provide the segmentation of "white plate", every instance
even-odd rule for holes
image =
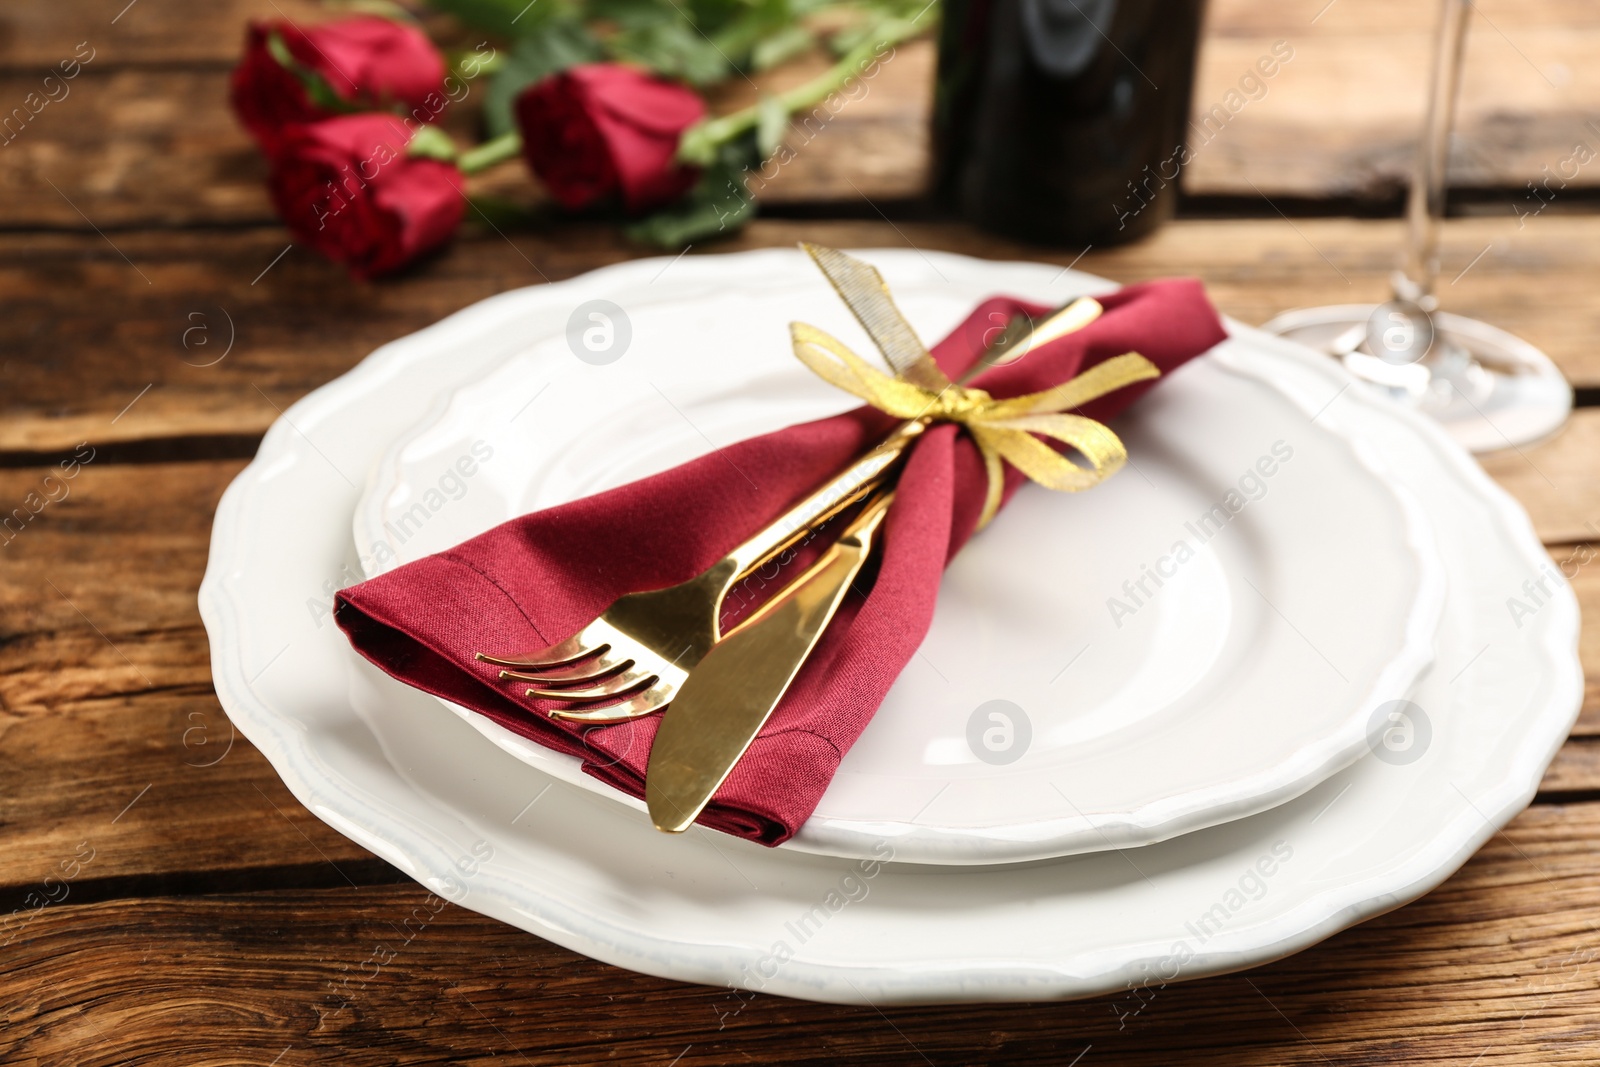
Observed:
[[[1180,369],[1116,425],[1130,448],[1131,466],[1103,486],[1076,496],[1026,487],[996,524],[964,548],[945,576],[932,629],[789,848],[863,858],[887,838],[904,861],[958,864],[1011,862],[1146,844],[1261,811],[1303,792],[1363,754],[1372,709],[1406,690],[1429,661],[1445,585],[1425,523],[1383,476],[1384,458],[1349,438],[1338,411],[1304,410],[1271,384],[1275,360],[1238,346]],[[809,373],[790,353],[786,323],[795,318],[850,337],[850,315],[819,273],[784,256],[663,274],[648,265],[609,272],[607,297],[626,311],[633,343],[614,364],[590,366],[568,348],[568,315],[553,313],[519,336],[521,351],[481,379],[458,389],[384,454],[355,513],[354,534],[372,573],[449,548],[506,520],[644,477],[766,430],[837,413],[859,402]],[[926,340],[938,339],[980,298],[1007,285],[990,265],[963,264],[934,273],[912,255],[883,260],[897,269],[894,293]],[[485,717],[443,702],[507,752],[559,778],[644,810],[643,803],[582,772],[579,758],[554,752]],[[475,451],[494,454],[466,482],[457,463]]]
[[[696,829],[678,838],[657,834],[620,806],[563,782],[529,782],[529,770],[417,692],[386,678],[355,656],[326,615],[328,590],[358,573],[347,530],[358,479],[392,436],[425,415],[430,398],[478,376],[510,354],[510,338],[571,299],[536,289],[506,294],[378,351],[354,371],[299,402],[268,432],[257,458],[228,489],[219,505],[200,606],[212,643],[214,680],[223,706],[310,811],[449,899],[596,958],[651,974],[844,1003],[1038,999],[1076,997],[1239,969],[1286,955],[1432,889],[1528,802],[1581,704],[1576,600],[1550,563],[1521,510],[1432,424],[1370,398],[1330,361],[1237,325],[1230,345],[1277,358],[1281,383],[1306,405],[1335,407],[1390,459],[1433,523],[1451,586],[1432,668],[1409,695],[1431,721],[1431,739],[1416,729],[1411,750],[1363,760],[1303,796],[1262,814],[1129,853],[1106,852],[1007,868],[878,866],[771,850]],[[1028,265],[993,264],[998,287],[1041,297],[1086,286],[1086,278]],[[1536,614],[1513,622],[1504,601],[1532,577],[1550,590]],[[971,270],[971,260],[929,254],[945,270]],[[790,253],[741,255],[737,264]],[[439,357],[440,342],[465,355]],[[584,280],[603,289],[605,271]]]

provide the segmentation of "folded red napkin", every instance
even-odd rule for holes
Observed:
[[[640,797],[658,715],[604,727],[549,719],[543,703],[522,698],[524,684],[501,682],[494,667],[473,660],[474,652],[515,653],[539,650],[574,634],[624,594],[674,585],[701,572],[882,438],[897,421],[871,407],[777,431],[616,489],[512,520],[453,548],[347,589],[340,594],[335,616],[357,650],[387,673],[415,687],[468,707],[543,745],[584,758],[587,773]],[[813,812],[841,760],[865,727],[929,629],[943,568],[977,526],[987,483],[981,454],[957,425],[933,425],[912,445],[883,534],[881,558],[868,593],[851,595],[762,731],[700,818],[701,824],[769,845],[787,841]],[[1134,285],[1101,299],[1106,313],[1092,324],[979,376],[972,384],[1000,398],[1047,389],[1116,354],[1137,350],[1166,374],[1225,338],[1225,331],[1197,281],[1183,279]],[[932,352],[953,379],[976,358],[989,327],[1022,310],[1037,317],[1045,308],[1001,296],[985,301]],[[1105,422],[1160,381],[1132,385],[1086,405],[1080,413]],[[1006,498],[1026,479],[1007,467]]]

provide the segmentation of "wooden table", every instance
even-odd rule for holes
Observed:
[[[83,446],[94,451],[65,499],[50,502],[0,549],[0,916],[0,1061],[10,1064],[738,1063],[1536,1064],[1600,1062],[1600,854],[1600,638],[1583,641],[1590,686],[1582,718],[1529,809],[1430,896],[1270,967],[1168,988],[1134,1015],[1115,997],[1075,1003],[892,1009],[830,1007],[641,978],[452,906],[342,1005],[334,989],[363,965],[425,891],[306,812],[226,719],[213,693],[196,599],[215,502],[283,408],[386,342],[485,296],[642,254],[608,229],[580,223],[501,235],[470,230],[441,258],[389,284],[360,286],[286,239],[261,193],[262,165],[223,108],[224,84],[247,15],[313,15],[309,0],[11,0],[0,13],[0,112],[11,108],[84,41],[94,54],[77,80],[0,150],[0,511],[21,505],[56,462]],[[1381,298],[1401,232],[1395,213],[1420,91],[1432,4],[1361,0],[1214,0],[1195,106],[1205,112],[1276,39],[1291,41],[1295,58],[1203,151],[1188,176],[1183,217],[1141,245],[1087,253],[1080,266],[1125,282],[1178,272],[1200,275],[1223,310],[1253,323],[1296,305]],[[1586,612],[1600,612],[1600,572],[1584,549],[1600,528],[1600,215],[1594,213],[1600,163],[1553,187],[1537,217],[1526,184],[1600,138],[1600,12],[1589,0],[1482,0],[1475,18],[1454,176],[1460,213],[1444,234],[1445,305],[1509,328],[1548,350],[1578,387],[1581,408],[1554,441],[1486,459],[1488,470],[1527,507],[1555,559],[1570,563]],[[771,186],[761,222],[707,252],[816,240],[838,246],[905,246],[1070,263],[1081,249],[1028,249],[987,237],[920,207],[931,50],[916,43]],[[503,190],[527,189],[514,164],[483,183]]]

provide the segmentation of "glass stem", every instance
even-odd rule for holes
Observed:
[[[1438,229],[1445,212],[1449,141],[1454,122],[1471,0],[1440,0],[1440,13],[1434,49],[1426,115],[1407,203],[1408,230],[1406,255],[1402,275],[1395,279],[1396,297],[1417,301],[1431,295],[1438,275]]]

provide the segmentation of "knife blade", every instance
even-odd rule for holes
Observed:
[[[818,561],[750,620],[719,641],[699,662],[664,713],[647,762],[645,790],[648,811],[655,826],[664,832],[681,833],[694,822],[752,743],[812,651],[871,552],[876,533],[893,498],[892,491],[874,496]]]

